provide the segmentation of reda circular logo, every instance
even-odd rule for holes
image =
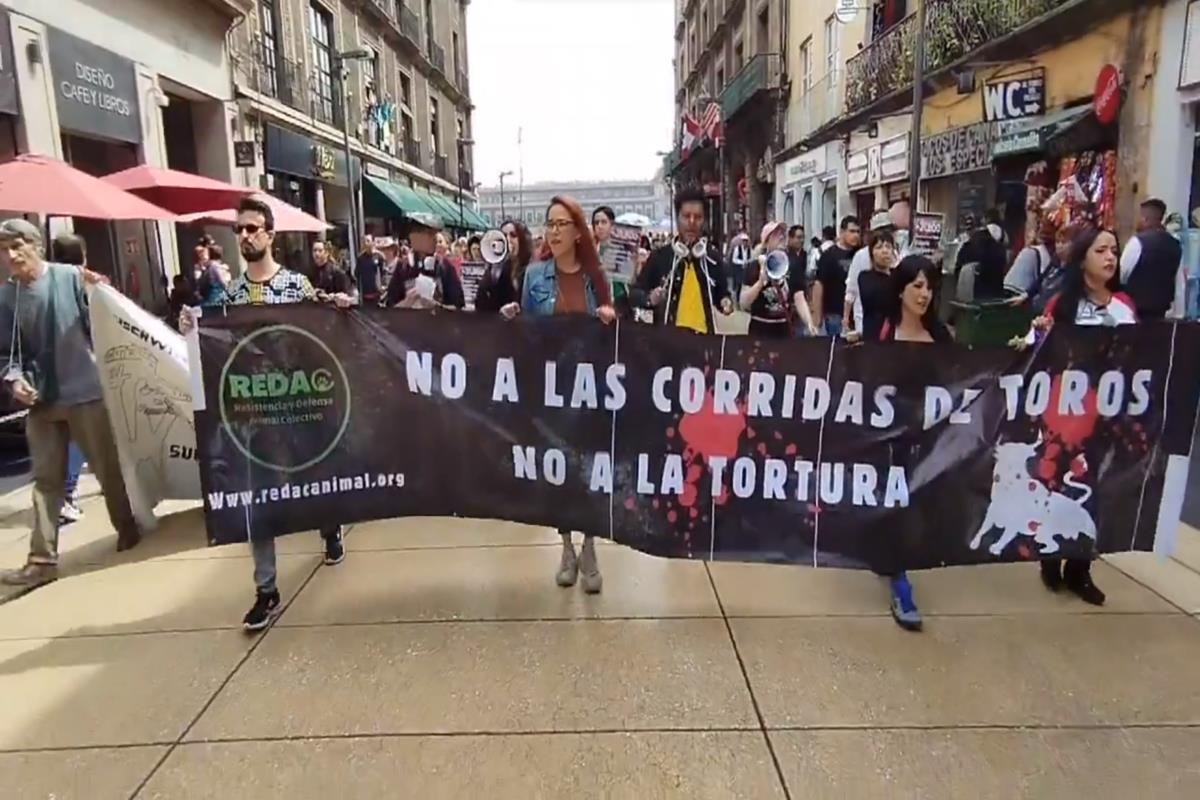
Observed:
[[[222,421],[237,449],[249,459],[260,466],[287,472],[301,471],[322,461],[335,449],[349,425],[351,402],[349,383],[339,360],[324,342],[305,330],[289,325],[273,325],[253,332],[237,344],[223,368],[220,381],[220,408]]]

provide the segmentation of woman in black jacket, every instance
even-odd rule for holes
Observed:
[[[500,227],[508,241],[508,257],[498,264],[489,266],[481,281],[475,301],[475,309],[479,312],[497,313],[506,306],[513,303],[519,303],[525,271],[532,258],[533,250],[532,240],[528,229],[522,222],[515,220],[508,220]]]

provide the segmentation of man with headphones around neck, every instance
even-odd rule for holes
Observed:
[[[639,274],[635,291],[630,294],[635,305],[652,309],[656,323],[683,328],[702,334],[715,334],[715,313],[732,314],[734,309],[721,256],[701,235],[705,224],[705,197],[698,189],[684,189],[677,194],[675,200],[678,234],[672,242],[655,251]]]

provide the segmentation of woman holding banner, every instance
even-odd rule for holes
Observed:
[[[546,213],[544,249],[538,254],[542,260],[529,266],[525,274],[520,304],[510,303],[501,309],[501,314],[510,319],[521,313],[536,316],[547,316],[572,313],[593,315],[608,325],[616,319],[608,283],[585,215],[579,204],[570,197],[555,196]],[[598,594],[602,588],[602,579],[595,548],[594,536],[585,534],[583,548],[577,557],[570,531],[559,529],[564,547],[555,581],[563,588],[574,586],[581,572],[583,590],[589,594]]]
[[[891,270],[889,296],[890,311],[875,335],[882,342],[938,343],[953,341],[950,332],[938,319],[933,300],[933,287],[939,276],[937,267],[927,258],[920,256],[908,256]],[[905,570],[876,569],[877,573],[889,580],[891,597],[891,613],[897,624],[908,631],[920,631],[924,623],[915,601],[912,586]]]
[[[520,221],[508,220],[499,229],[507,237],[508,255],[500,264],[490,265],[483,277],[475,301],[476,312],[496,313],[509,304],[519,304],[524,277],[532,256],[532,241],[527,227]]]
[[[1137,323],[1137,317],[1133,301],[1121,291],[1118,269],[1119,247],[1115,232],[1096,228],[1086,228],[1073,239],[1062,274],[1062,290],[1047,303],[1044,315],[1035,320],[1028,336],[1013,343],[1021,350],[1033,343],[1055,326],[1102,326],[1109,327]],[[1040,563],[1043,584],[1053,593],[1065,588],[1088,604],[1103,606],[1107,595],[1092,582],[1090,559],[1044,559]],[[1058,463],[1069,463],[1073,471],[1082,455],[1063,445],[1058,448]]]

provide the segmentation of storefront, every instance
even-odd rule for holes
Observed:
[[[48,57],[64,160],[81,170],[97,177],[139,165],[144,135],[134,62],[63,31],[47,28]],[[96,270],[109,276],[116,287],[148,309],[165,308],[166,291],[155,225],[136,221],[112,222],[78,218],[73,221],[73,230],[87,241],[89,264]]]
[[[851,207],[865,228],[875,211],[888,209],[891,204],[908,196],[910,134],[906,132],[875,143],[868,144],[858,149],[853,149],[858,133],[851,137],[851,149],[846,158],[847,185],[851,198]]]
[[[923,139],[921,145],[921,209],[944,214],[944,234],[950,238],[969,232],[982,223],[986,212],[996,202],[992,172],[993,143],[996,135],[996,123],[982,122],[976,124],[953,128]]]
[[[776,180],[781,189],[780,195],[776,202],[780,212],[779,218],[791,225],[799,224],[804,227],[808,237],[819,236],[823,227],[831,225],[836,228],[838,213],[838,194],[839,166],[843,163],[841,143],[828,143],[780,164],[777,168]]]
[[[327,236],[340,248],[346,247],[350,213],[350,194],[344,150],[297,132],[268,123],[264,128],[264,190],[278,198],[334,225]],[[280,246],[288,263],[307,264],[310,237],[295,234],[284,236]],[[359,182],[360,160],[356,158],[352,161],[355,185]]]
[[[0,53],[0,106],[4,106],[6,70],[12,69],[21,114],[16,118],[15,150],[58,157],[89,173],[100,175],[141,164],[177,168],[229,182],[233,175],[229,58],[225,38],[235,16],[234,4],[196,3],[191,0],[121,0],[121,14],[107,12],[93,0],[3,0],[10,36],[0,31],[6,51]],[[179,268],[176,226],[172,223],[117,223],[51,218],[51,233],[73,228],[87,239],[92,266],[111,275],[114,283],[147,308],[165,310],[165,279]],[[0,110],[0,154],[5,149],[5,112]],[[187,264],[191,263],[191,248],[184,246]]]

